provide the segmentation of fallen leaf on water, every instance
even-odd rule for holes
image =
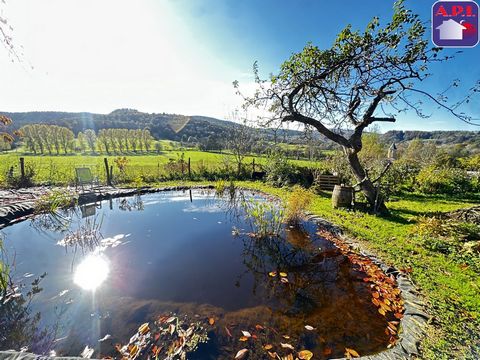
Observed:
[[[143,335],[144,335],[150,331],[149,327],[149,323],[145,323],[143,324],[139,327],[138,332]]]
[[[102,342],[107,340],[111,338],[112,336],[110,334],[106,334],[103,338],[99,339],[98,342]]]
[[[130,348],[130,355],[133,357],[135,357],[139,350],[139,348],[136,344],[134,345]]]
[[[241,331],[243,335],[244,336],[248,338],[251,337],[251,333],[247,331]]]
[[[360,356],[357,351],[356,351],[353,349],[349,348],[345,348],[345,356],[349,357],[350,356],[356,357],[360,357]]]
[[[309,360],[313,358],[313,353],[311,351],[307,350],[303,350],[298,353],[299,360],[300,359],[305,360]]]
[[[82,358],[86,358],[90,359],[92,356],[94,352],[94,349],[89,347],[88,344],[84,349],[80,355]]]
[[[269,344],[265,344],[267,345],[264,345],[264,349],[267,350],[269,350],[273,348],[273,345]]]
[[[315,328],[309,325],[305,325],[305,329],[311,331],[315,329]]]
[[[278,274],[282,277],[287,277],[288,276],[287,273],[283,272],[281,272]]]
[[[287,348],[293,350],[294,350],[294,348],[291,344],[285,343],[280,343],[282,347],[283,348]]]
[[[277,273],[276,271],[271,271],[270,273],[269,271],[269,276],[274,277],[276,277]]]
[[[243,336],[238,339],[243,342],[248,341],[249,338],[245,336]]]
[[[235,358],[236,359],[242,359],[247,353],[248,351],[249,350],[244,348],[244,349],[239,350],[236,355]]]
[[[210,325],[212,325],[213,326],[215,322],[215,319],[212,317],[210,317],[208,321]]]

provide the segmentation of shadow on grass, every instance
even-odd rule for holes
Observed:
[[[392,200],[395,201],[402,200],[413,201],[417,201],[419,202],[427,200],[428,201],[435,201],[441,203],[461,202],[476,203],[480,203],[480,193],[472,193],[451,195],[443,194],[434,194],[428,195],[417,193],[410,193],[406,192],[401,194],[394,196]]]

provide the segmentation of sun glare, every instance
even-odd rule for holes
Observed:
[[[89,255],[79,264],[75,272],[74,277],[74,283],[81,287],[82,289],[87,290],[95,290],[105,281],[108,276],[109,272],[109,265],[105,258],[99,255]]]

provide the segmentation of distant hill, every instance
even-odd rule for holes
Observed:
[[[162,114],[140,112],[132,109],[120,109],[107,114],[55,112],[34,112],[2,113],[13,119],[13,129],[18,129],[25,125],[36,123],[64,126],[71,129],[75,134],[86,129],[93,129],[97,131],[104,128],[116,128],[139,129],[148,128],[153,136],[157,139],[163,139],[179,141],[190,138],[203,139],[207,138],[224,139],[233,125],[239,125],[233,122],[204,116],[189,116],[161,113]],[[302,132],[290,130],[281,130],[275,135],[280,139],[294,140],[302,137]],[[269,129],[259,131],[270,139],[274,138],[274,131]]]
[[[93,129],[97,131],[104,128],[126,128],[131,129],[148,128],[154,137],[158,139],[180,140],[190,137],[202,138],[212,136],[217,136],[222,137],[234,123],[202,116],[188,116],[172,114],[153,114],[145,113],[130,109],[121,109],[113,111],[109,114],[99,114],[83,112],[79,113],[57,112],[35,112],[13,113],[3,113],[13,119],[13,128],[16,129],[28,124],[39,123],[63,126],[70,128],[75,134],[86,129]]]
[[[462,145],[466,150],[474,152],[480,151],[480,131],[389,131],[382,135],[382,139],[389,144],[393,142],[398,143],[407,142],[417,138],[426,141],[431,141],[440,146]]]
[[[97,131],[104,128],[126,128],[131,129],[148,128],[155,138],[179,141],[191,138],[202,139],[209,138],[224,139],[230,130],[237,123],[204,116],[187,116],[175,114],[157,113],[146,113],[131,109],[120,109],[107,114],[56,112],[38,112],[4,113],[14,121],[13,128],[17,129],[27,124],[37,123],[52,124],[68,127],[76,134],[81,131],[89,128]],[[437,144],[447,146],[461,144],[471,151],[480,151],[480,131],[389,131],[380,137],[387,143],[402,143],[417,138],[427,141],[433,141]],[[272,140],[276,137],[278,141],[303,143],[303,132],[291,130],[280,130],[275,134],[273,129],[264,129],[257,132]],[[335,144],[328,140],[315,134],[315,137],[321,141],[320,147],[326,149],[334,148]]]

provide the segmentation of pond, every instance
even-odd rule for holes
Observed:
[[[387,322],[372,302],[372,293],[363,273],[331,242],[318,235],[315,223],[304,222],[295,227],[282,225],[279,236],[255,237],[255,226],[245,212],[245,204],[255,201],[271,204],[275,201],[245,191],[233,198],[216,196],[212,191],[194,190],[165,192],[99,202],[55,214],[43,215],[5,228],[2,235],[15,282],[24,286],[17,290],[24,294],[0,318],[0,325],[6,333],[0,340],[2,350],[23,348],[32,352],[76,356],[83,355],[97,358],[105,356],[121,357],[118,351],[125,351],[134,357],[140,354],[142,343],[136,349],[134,343],[157,340],[158,345],[148,350],[158,353],[161,359],[183,347],[175,356],[186,357],[182,351],[197,349],[187,354],[188,359],[233,359],[240,349],[249,349],[238,356],[251,359],[273,356],[306,349],[319,358],[342,357],[347,347],[363,355],[372,354],[387,348],[389,337],[385,331]],[[137,337],[130,339],[145,322]]]

